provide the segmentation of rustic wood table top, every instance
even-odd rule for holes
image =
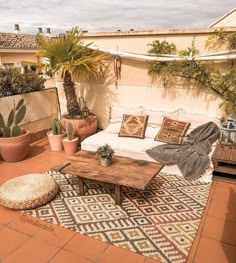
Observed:
[[[66,173],[78,176],[82,178],[111,183],[116,185],[132,187],[137,189],[144,190],[153,178],[160,172],[164,165],[159,163],[139,160],[137,160],[130,158],[117,156],[113,155],[112,165],[108,167],[101,166],[100,161],[96,156],[95,152],[81,151],[73,156],[67,158],[65,163],[53,167],[52,169],[57,170],[63,173]]]

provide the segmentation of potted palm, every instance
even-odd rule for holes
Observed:
[[[110,145],[106,144],[105,145],[99,146],[97,150],[97,155],[100,159],[101,161],[101,165],[104,166],[110,166],[112,163],[112,157],[114,153],[114,151],[111,147]]]
[[[74,132],[73,125],[69,122],[68,121],[66,131],[67,135],[62,141],[65,153],[68,155],[72,155],[77,152],[79,138],[78,137],[74,137]]]
[[[82,38],[83,38],[83,33],[75,27],[71,31],[57,37],[50,38],[46,38],[42,35],[38,34],[36,37],[36,42],[41,50],[38,52],[37,56],[42,58],[48,62],[45,66],[53,73],[59,73],[63,79],[63,84],[67,105],[67,113],[62,118],[62,124],[65,130],[67,121],[73,123],[75,135],[80,137],[80,141],[97,131],[97,117],[91,113],[85,120],[81,115],[81,110],[75,90],[75,82],[81,79],[88,79],[92,77],[98,77],[101,69],[107,56],[89,48],[90,44],[84,45]]]
[[[24,119],[26,112],[26,107],[24,103],[24,99],[21,99],[15,107],[15,101],[13,107],[13,108],[10,112],[7,121],[5,122],[3,117],[0,112],[0,153],[3,159],[8,162],[14,162],[22,160],[25,158],[29,151],[30,145],[30,131],[26,130],[19,127],[20,122]]]
[[[52,125],[52,131],[48,131],[47,135],[48,137],[49,143],[52,151],[61,151],[63,150],[63,146],[62,142],[64,135],[65,137],[65,132],[64,132],[62,127],[61,122],[58,118],[54,118]]]

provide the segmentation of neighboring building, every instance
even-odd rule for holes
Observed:
[[[229,12],[227,13],[219,19],[210,25],[209,28],[222,27],[235,27],[236,25],[236,8],[233,9]]]
[[[20,31],[19,24],[15,24],[15,33],[4,33],[0,32],[0,67],[24,67],[24,61],[32,62],[31,68],[34,69],[33,63],[38,63],[38,59],[35,55],[38,51],[38,47],[36,43],[35,36],[37,35],[23,34]],[[48,37],[52,36],[50,28],[47,28],[47,33],[44,35]],[[43,34],[42,28],[38,28],[38,33]]]
[[[24,61],[38,62],[38,61],[35,55],[38,50],[38,48],[35,41],[35,35],[22,34],[14,33],[0,33],[0,66],[5,67],[20,67],[24,66]]]
[[[0,32],[0,67],[14,67],[21,68],[22,71],[35,71],[39,72],[41,69],[37,69],[36,65],[39,61],[37,57],[35,56],[38,51],[39,50],[35,40],[35,35],[25,34],[20,34],[19,25],[14,33],[4,33]],[[55,86],[54,80],[47,78],[45,85],[46,87],[50,87]],[[50,30],[48,27],[46,36],[49,36]],[[38,33],[41,33],[41,27]]]

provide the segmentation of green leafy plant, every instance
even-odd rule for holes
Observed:
[[[216,46],[220,46],[224,44],[228,46],[226,47],[230,50],[236,49],[236,32],[226,32],[224,28],[222,28],[214,30],[213,34],[211,36],[210,35],[206,41],[206,47],[212,48],[212,47]]]
[[[225,74],[218,71],[213,68],[205,62],[185,59],[180,61],[172,61],[164,62],[158,61],[150,62],[149,70],[148,72],[154,80],[157,76],[162,80],[165,86],[169,86],[178,78],[183,81],[184,80],[183,84],[192,84],[201,89],[210,89],[222,98],[222,102],[220,107],[223,108],[226,114],[232,113],[236,117],[236,71],[232,70],[228,73]],[[154,41],[149,52],[150,53],[157,52],[156,55],[160,55],[161,50],[165,55],[169,51],[174,52],[174,44],[167,44],[165,40],[164,43],[158,41]],[[198,54],[198,50],[193,46],[185,50],[179,51],[180,56],[185,56],[194,55]],[[227,39],[225,35],[220,36],[223,39],[229,40],[231,35],[236,41],[236,36],[227,34]]]
[[[20,73],[20,70],[16,68],[8,68],[4,69],[0,69],[0,97],[9,96],[17,94],[27,93],[29,92],[42,90],[45,88],[44,83],[45,83],[45,79],[44,79],[35,73],[34,72]]]
[[[225,32],[224,28],[220,28],[215,30],[214,31],[212,35],[208,37],[207,42],[211,42],[213,40],[222,41],[226,41],[228,36],[228,34],[229,33]]]
[[[61,122],[58,118],[54,118],[52,125],[52,134],[54,135],[58,135],[63,134],[63,130]]]
[[[150,43],[147,45],[151,47],[148,51],[149,54],[175,54],[176,52],[176,48],[175,44],[171,43],[168,43],[166,40],[162,41],[156,40],[151,43]]]
[[[110,145],[106,144],[102,146],[100,146],[98,147],[97,152],[97,156],[100,158],[104,158],[111,159],[113,154],[115,153],[113,149],[112,149]]]
[[[229,49],[234,50],[232,49],[236,49],[236,32],[229,34],[227,39],[228,41],[228,45]]]
[[[23,133],[22,129],[19,127],[19,123],[24,119],[26,112],[26,107],[24,103],[24,99],[21,99],[17,104],[15,107],[15,101],[13,107],[13,108],[10,112],[6,124],[1,113],[0,114],[0,131],[1,137],[14,137],[22,135]]]

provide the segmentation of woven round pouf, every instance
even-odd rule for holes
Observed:
[[[32,209],[38,207],[47,203],[52,200],[55,195],[57,194],[58,190],[58,186],[54,179],[50,175],[44,174],[28,174],[26,175],[20,176],[9,180],[0,186],[0,203],[1,205],[12,209],[19,210]]]

